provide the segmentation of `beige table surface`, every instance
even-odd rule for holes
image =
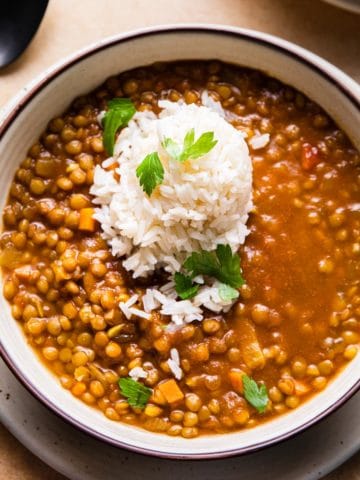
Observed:
[[[78,0],[50,0],[46,15],[31,45],[18,61],[0,72],[0,109],[9,98],[36,75],[56,61],[82,47],[103,37],[140,27],[181,22],[221,23],[256,29],[279,36],[299,44],[317,53],[341,68],[360,82],[360,17],[335,8],[316,0]],[[48,467],[30,453],[0,425],[0,480],[60,480],[64,478]],[[326,480],[360,480],[360,453],[326,478]]]

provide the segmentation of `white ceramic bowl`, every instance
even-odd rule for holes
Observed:
[[[4,208],[10,183],[16,168],[30,146],[44,129],[49,119],[65,110],[73,98],[96,87],[107,77],[125,70],[159,61],[190,59],[217,59],[261,70],[298,89],[322,106],[346,132],[358,148],[360,147],[360,86],[333,66],[311,53],[285,41],[262,33],[220,26],[196,26],[188,25],[152,28],[107,39],[76,54],[32,82],[3,112],[0,129],[0,211]],[[292,412],[252,429],[222,435],[202,436],[190,440],[151,433],[138,428],[110,421],[101,413],[85,405],[60,386],[59,382],[38,360],[28,345],[18,324],[11,316],[8,303],[0,295],[0,344],[2,356],[15,374],[32,393],[58,414],[86,432],[115,445],[128,448],[137,452],[172,458],[215,458],[250,452],[289,437],[318,421],[338,407],[360,387],[360,355],[345,368],[326,389]]]

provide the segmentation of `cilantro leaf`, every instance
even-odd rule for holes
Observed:
[[[103,133],[103,140],[105,149],[109,155],[113,155],[115,140],[115,135],[118,129],[126,126],[135,113],[136,111],[135,107],[131,100],[127,98],[116,98],[108,101],[108,110],[106,111],[102,121],[104,130]]]
[[[175,284],[175,289],[180,298],[184,300],[189,299],[195,296],[199,289],[199,285],[193,284],[192,278],[176,271],[174,278]]]
[[[214,251],[210,252],[206,251],[194,252],[187,258],[183,265],[186,270],[190,272],[193,278],[199,275],[207,275],[215,278],[221,282],[234,288],[239,288],[244,282],[240,266],[240,259],[238,254],[232,254],[231,247],[228,245],[218,245],[215,252]]]
[[[154,152],[147,155],[137,168],[136,171],[136,176],[139,178],[140,184],[149,197],[157,185],[161,184],[164,178],[164,169],[157,152]]]
[[[130,406],[138,408],[144,408],[148,401],[152,393],[151,389],[129,377],[125,378],[120,378],[118,382],[121,393],[127,400]]]
[[[244,396],[247,401],[260,413],[264,413],[266,409],[269,400],[266,387],[264,384],[257,384],[255,380],[245,374],[242,378],[244,391]]]
[[[184,137],[183,146],[178,145],[173,139],[166,137],[162,143],[163,147],[172,158],[181,162],[182,163],[187,160],[199,158],[209,152],[216,144],[218,140],[214,140],[214,132],[205,132],[195,141],[195,132],[193,127],[192,129],[188,130]]]
[[[218,290],[221,300],[226,301],[231,301],[239,297],[239,291],[226,284],[222,283],[219,286]]]

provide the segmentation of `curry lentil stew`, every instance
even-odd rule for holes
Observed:
[[[358,351],[360,327],[360,184],[359,155],[344,134],[317,105],[289,87],[258,72],[214,62],[177,62],[138,69],[110,78],[94,92],[76,99],[64,114],[50,121],[46,130],[32,147],[16,172],[3,215],[4,227],[1,239],[1,263],[4,279],[4,296],[10,302],[13,317],[21,324],[29,343],[58,378],[62,386],[85,403],[101,410],[111,420],[140,426],[148,430],[191,438],[204,433],[220,433],[251,427],[297,407],[325,386]],[[203,88],[231,114],[231,123],[251,138],[255,130],[271,135],[267,147],[252,151],[254,209],[249,222],[250,233],[239,252],[245,284],[240,287],[240,297],[230,312],[219,317],[208,312],[202,323],[194,322],[172,332],[164,328],[165,320],[158,312],[149,319],[126,319],[118,305],[136,293],[140,295],[153,280],[133,280],[102,238],[99,226],[92,218],[92,198],[88,190],[93,183],[94,168],[106,158],[98,115],[113,97],[129,97],[139,111],[152,110],[159,113],[159,99],[199,103]],[[132,406],[119,387],[119,378],[125,379],[135,366],[146,370],[144,406]],[[266,411],[254,408],[244,395],[244,376],[256,381],[255,388],[267,387]],[[180,381],[173,378],[167,360],[173,347],[179,352],[184,376]]]

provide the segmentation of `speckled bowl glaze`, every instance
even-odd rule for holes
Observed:
[[[73,98],[96,87],[107,77],[126,70],[158,61],[190,59],[216,59],[261,70],[296,88],[322,106],[350,137],[356,146],[360,149],[360,86],[336,68],[308,51],[275,37],[252,31],[220,26],[179,25],[152,28],[113,37],[91,46],[64,60],[32,82],[1,113],[0,136],[0,210],[4,207],[8,190],[16,168],[30,146],[44,129],[49,119],[65,110]],[[356,357],[326,389],[295,410],[255,428],[222,435],[202,436],[191,440],[152,433],[138,428],[109,420],[101,413],[74,398],[42,364],[28,345],[19,325],[11,316],[9,306],[0,294],[0,350],[5,361],[25,386],[48,407],[80,429],[111,444],[145,454],[170,458],[217,458],[251,452],[293,436],[326,416],[346,401],[360,387],[360,356]]]

